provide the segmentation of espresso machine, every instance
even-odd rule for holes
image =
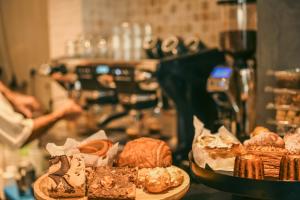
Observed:
[[[229,6],[234,8],[232,9],[236,11],[236,20],[230,19],[235,22],[227,26],[220,34],[220,48],[224,51],[226,59],[226,65],[216,66],[209,76],[207,84],[207,90],[211,95],[218,106],[218,123],[225,126],[240,139],[247,138],[254,127],[255,123],[255,70],[256,31],[250,27],[247,21],[247,7],[250,1],[244,0],[239,0],[237,1],[219,1],[223,9]]]
[[[213,99],[206,89],[206,83],[209,76],[215,66],[225,63],[224,53],[216,49],[204,49],[195,53],[189,53],[182,55],[174,55],[161,60],[158,65],[157,74],[157,78],[163,90],[174,103],[177,111],[177,148],[174,154],[174,160],[177,161],[187,160],[188,153],[191,149],[194,136],[193,116],[197,116],[205,125],[205,127],[212,130],[216,130],[218,128],[215,123],[218,116],[217,107]]]

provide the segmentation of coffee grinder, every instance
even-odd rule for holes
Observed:
[[[207,90],[212,96],[218,107],[218,122],[220,125],[224,125],[240,139],[247,137],[254,127],[255,119],[255,60],[256,38],[256,31],[252,29],[247,19],[248,6],[251,1],[243,0],[220,0],[219,3],[223,11],[223,16],[229,15],[228,18],[229,23],[220,34],[220,46],[226,56],[226,64],[222,66],[216,66],[209,76],[207,83]],[[236,18],[230,19],[233,10],[236,14]]]

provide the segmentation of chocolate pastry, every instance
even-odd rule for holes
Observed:
[[[280,165],[280,172],[279,179],[282,180],[289,180],[293,181],[294,180],[300,181],[300,155],[287,155],[282,157]]]
[[[247,154],[245,155],[237,156],[235,160],[234,171],[234,176],[237,176],[243,178],[259,179],[263,179],[264,177],[264,168],[263,163],[260,157],[253,155]]]
[[[105,139],[99,139],[97,140],[92,140],[87,142],[82,145],[79,146],[79,149],[81,153],[83,153],[97,155],[100,157],[103,156],[105,156],[108,150],[112,147],[113,143],[109,140]]]
[[[82,158],[79,154],[75,154],[71,156],[62,155],[54,157],[50,159],[50,165],[48,173],[47,182],[48,180],[47,189],[50,197],[54,198],[75,197],[83,197],[85,194],[85,167],[84,162]]]
[[[172,156],[170,147],[163,141],[161,140],[150,138],[143,137],[129,142],[125,145],[124,149],[119,156],[117,163],[119,167],[126,166],[131,167],[146,168],[163,167],[167,167],[172,165]]]
[[[89,199],[135,199],[136,193],[136,188],[135,184],[137,179],[137,170],[134,168],[117,168],[101,167],[97,167],[94,171],[88,178],[87,194]]]

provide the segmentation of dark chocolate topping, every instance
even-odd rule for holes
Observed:
[[[63,155],[64,156],[60,156],[59,158],[61,162],[61,166],[59,170],[53,173],[55,175],[63,176],[63,175],[67,173],[70,168],[70,164],[68,160],[67,156]]]
[[[56,157],[52,157],[49,161],[50,166],[56,164],[60,161],[60,159],[57,155]]]
[[[73,193],[75,192],[74,187],[71,186],[63,176],[67,173],[70,168],[70,164],[68,160],[67,156],[63,155],[64,156],[58,156],[50,160],[50,164],[56,164],[60,161],[61,162],[61,166],[60,167],[56,172],[49,174],[49,176],[56,184],[57,185],[61,182],[62,182],[65,190],[65,192],[69,193]]]

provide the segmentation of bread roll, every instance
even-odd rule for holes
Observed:
[[[157,139],[143,137],[129,142],[125,145],[124,149],[120,155],[117,164],[121,167],[125,166],[143,168],[165,167],[172,166],[172,156],[170,148],[165,142]]]

